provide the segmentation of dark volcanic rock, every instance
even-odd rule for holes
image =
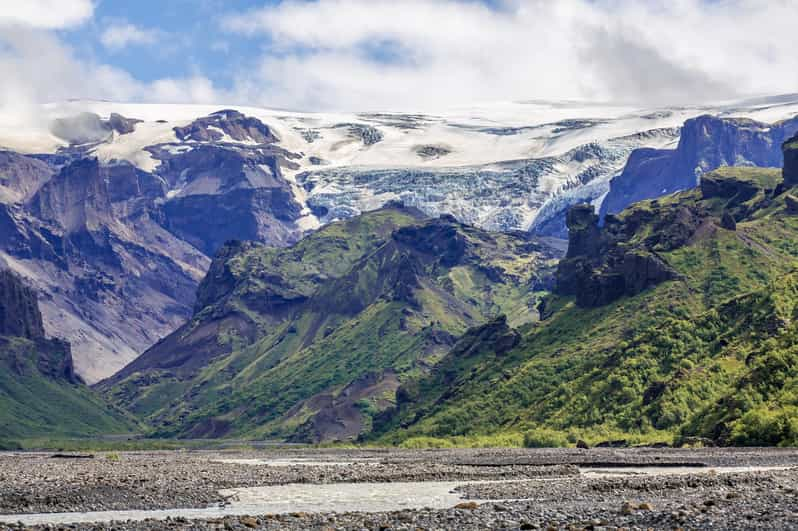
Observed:
[[[724,212],[721,219],[721,226],[725,229],[733,231],[736,231],[736,221],[732,215],[728,212]]]
[[[125,162],[105,166],[105,171],[110,201],[115,203],[132,199],[155,199],[165,196],[165,184],[163,180],[150,173],[142,171],[131,164]]]
[[[109,127],[121,135],[128,134],[134,132],[136,124],[142,122],[142,120],[127,118],[117,113],[111,113],[107,123]]]
[[[192,140],[205,142],[212,141],[219,141],[223,139],[224,134],[239,142],[251,141],[261,144],[268,144],[278,141],[269,127],[254,117],[248,117],[235,110],[222,110],[200,119],[196,120],[187,126],[174,128],[175,133],[181,141]]]
[[[755,183],[739,180],[731,179],[718,175],[709,174],[702,177],[700,185],[703,199],[715,198],[734,199],[734,203],[741,203],[747,201],[753,197],[759,190]]]
[[[506,316],[502,315],[492,321],[478,327],[468,330],[451,351],[451,356],[458,357],[466,357],[473,356],[487,349],[498,355],[505,354],[520,343],[521,337],[517,331],[509,327]]]
[[[622,174],[611,181],[610,190],[601,207],[601,216],[620,212],[627,206],[640,200],[654,198],[695,187],[706,173],[722,166],[742,166],[781,167],[783,159],[781,145],[783,141],[798,130],[798,117],[772,125],[739,118],[720,118],[706,115],[685,121],[678,147],[674,150],[638,149],[631,154]]]
[[[798,134],[797,134],[786,142],[783,147],[783,153],[784,161],[783,172],[784,182],[787,187],[791,187],[798,184]]]
[[[232,239],[267,241],[273,244],[287,244],[295,241],[299,234],[289,225],[301,216],[301,207],[294,199],[290,191],[280,188],[259,188],[257,189],[240,189],[221,195],[206,194],[175,198],[165,203],[162,207],[165,228],[182,239],[190,243],[207,255],[212,255],[225,242]]]
[[[579,204],[572,207],[568,212],[566,218],[566,225],[569,231],[569,242],[567,254],[568,258],[579,256],[594,257],[598,256],[600,241],[600,231],[598,225],[598,216],[596,215],[592,206],[587,204]]]
[[[46,339],[42,318],[38,305],[37,296],[33,290],[25,285],[20,277],[8,270],[0,270],[0,350],[4,356],[14,356],[13,348],[10,352],[2,351],[8,337],[22,338],[32,341],[34,345],[36,367],[41,374],[50,378],[63,380],[73,384],[82,382],[75,372],[69,343],[58,339]],[[19,367],[23,364],[12,364]]]
[[[342,124],[337,127],[344,127],[348,128],[350,136],[360,139],[364,145],[369,146],[378,143],[383,140],[384,137],[382,132],[375,128],[375,127],[363,124]]]
[[[396,241],[411,247],[423,253],[439,258],[442,265],[449,266],[457,264],[462,258],[466,250],[466,241],[455,225],[456,220],[449,216],[442,216],[441,218],[421,226],[405,227],[396,231],[393,236]]]
[[[203,308],[221,300],[235,289],[237,280],[230,268],[229,260],[234,257],[247,251],[257,246],[254,242],[248,242],[237,240],[229,240],[220,247],[216,253],[208,271],[198,286],[194,313],[200,312]]]
[[[31,339],[39,339],[44,337],[44,330],[41,313],[39,311],[36,293],[25,285],[17,275],[7,270],[0,270],[0,335],[20,337]]]
[[[663,229],[641,249],[626,249],[624,245],[645,222],[633,214],[622,220],[610,215],[603,229],[598,228],[598,218],[590,205],[576,205],[568,214],[569,226],[572,230],[567,257],[558,264],[556,292],[565,295],[575,295],[577,304],[584,307],[594,307],[607,304],[625,295],[634,295],[662,282],[677,278],[677,274],[651,250],[655,247],[670,247],[677,241],[682,243],[694,232],[697,225],[677,221],[686,216],[692,220],[687,213],[676,211],[672,219],[664,223],[673,234]]]

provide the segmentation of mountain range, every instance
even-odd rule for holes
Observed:
[[[752,351],[755,335],[722,316],[739,350],[674,326],[677,344],[695,342],[702,355],[674,352],[666,365],[655,353],[637,360],[651,367],[637,373],[624,363],[637,356],[625,344],[660,352],[649,336],[655,321],[699,323],[741,298],[784,325],[775,328],[788,346],[790,296],[773,287],[780,274],[790,286],[794,159],[797,102],[778,98],[707,107],[651,110],[534,102],[450,111],[439,116],[412,114],[315,115],[261,110],[99,103],[45,107],[48,127],[1,139],[8,148],[0,158],[0,262],[39,294],[41,336],[61,337],[71,343],[69,383],[102,405],[79,381],[95,382],[118,429],[131,426],[130,412],[158,436],[279,438],[303,442],[362,439],[401,442],[411,439],[539,429],[596,429],[626,433],[707,434],[718,440],[736,442],[743,416],[762,404],[753,402],[732,412],[728,405],[753,370],[739,353]],[[699,373],[727,370],[711,389],[681,383],[640,405],[649,385],[670,386],[677,362]],[[683,411],[673,401],[694,400],[696,392],[707,412]],[[667,423],[650,411],[678,410]],[[599,386],[619,374],[615,390]]]

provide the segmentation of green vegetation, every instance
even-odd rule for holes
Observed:
[[[523,443],[524,447],[529,448],[555,448],[568,446],[568,440],[562,431],[557,431],[546,428],[538,428],[524,432]]]
[[[396,387],[426,373],[445,355],[459,335],[502,314],[513,325],[527,324],[537,318],[532,308],[544,291],[535,288],[556,263],[556,254],[545,245],[516,235],[494,234],[459,224],[449,217],[430,221],[412,209],[389,207],[327,226],[287,250],[247,245],[214,265],[199,291],[202,308],[191,322],[164,342],[170,350],[153,349],[128,370],[102,386],[104,395],[150,422],[158,437],[246,437],[310,442],[353,439],[371,430],[373,422],[396,403]],[[199,365],[197,353],[210,351],[206,363]]]
[[[508,446],[548,447],[619,440],[631,445],[677,442],[695,436],[733,445],[798,445],[798,216],[788,204],[789,194],[773,195],[782,179],[779,169],[724,168],[703,177],[701,188],[632,206],[614,220],[600,243],[611,248],[610,258],[590,257],[587,279],[600,289],[622,277],[628,289],[600,291],[601,306],[580,303],[572,296],[544,294],[541,288],[553,266],[552,253],[542,244],[511,235],[490,234],[448,220],[423,220],[411,210],[391,207],[325,228],[287,250],[245,245],[216,262],[199,293],[202,308],[193,320],[117,378],[102,385],[106,397],[143,417],[160,437],[249,437],[313,442],[343,440],[417,448]]]
[[[19,338],[0,337],[0,434],[11,441],[0,443],[5,447],[17,446],[21,439],[37,436],[59,437],[90,436],[95,434],[127,432],[135,428],[136,424],[120,410],[106,403],[84,385],[71,383],[65,379],[43,373],[40,367],[57,367],[65,357],[63,344],[46,341],[35,341]]]
[[[430,374],[404,386],[413,398],[400,404],[396,411],[376,427],[376,442],[396,444],[425,437],[443,437],[524,431],[527,445],[553,445],[581,438],[592,444],[601,440],[624,439],[631,443],[671,442],[685,435],[709,437],[728,445],[796,444],[798,393],[798,253],[798,218],[786,211],[783,195],[771,199],[766,193],[777,185],[778,170],[724,169],[709,176],[721,191],[714,195],[695,190],[654,201],[643,202],[624,212],[621,219],[635,234],[625,245],[629,252],[654,252],[679,274],[679,278],[597,308],[578,308],[569,297],[553,297],[548,301],[545,321],[520,327],[521,343],[507,352],[497,353],[495,336],[476,340],[466,335]],[[695,213],[700,219],[683,245],[662,244],[668,232],[653,227],[674,226],[669,220],[682,209]],[[725,211],[737,216],[736,231],[720,228],[720,218]]]

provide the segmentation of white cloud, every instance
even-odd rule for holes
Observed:
[[[49,117],[42,114],[40,103],[57,102],[73,99],[104,99],[116,101],[186,102],[211,103],[220,99],[211,82],[198,74],[189,78],[172,78],[146,82],[138,80],[124,70],[113,66],[79,58],[52,32],[20,26],[0,27],[0,74],[4,81],[0,85],[0,132],[20,133],[24,130],[40,130],[46,127]]]
[[[119,50],[127,47],[130,45],[147,45],[154,44],[159,40],[160,32],[156,30],[146,29],[141,28],[129,23],[110,24],[100,35],[100,42],[107,48],[113,51]]]
[[[78,25],[92,17],[94,8],[92,0],[4,0],[0,5],[0,24],[14,24],[46,29],[55,29],[66,28]]]
[[[222,24],[228,31],[266,37],[272,48],[252,71],[241,71],[236,82],[242,98],[266,105],[320,108],[415,108],[481,100],[544,98],[554,99],[581,98],[630,101],[650,104],[678,103],[727,98],[745,94],[794,92],[798,86],[798,56],[794,44],[794,22],[798,15],[798,0],[650,0],[504,0],[501,10],[492,10],[479,3],[450,0],[288,0],[283,3],[229,16]]]

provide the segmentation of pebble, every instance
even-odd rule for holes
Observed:
[[[757,465],[798,465],[798,451],[753,449],[655,450],[582,449],[560,450],[459,450],[420,451],[380,450],[296,450],[259,452],[224,452],[214,451],[121,453],[118,461],[99,458],[78,460],[51,459],[45,454],[0,454],[0,513],[88,511],[197,507],[224,504],[219,489],[301,482],[310,483],[453,480],[472,481],[505,480],[493,483],[472,483],[456,489],[466,499],[455,508],[407,510],[384,513],[292,513],[284,515],[254,515],[198,520],[180,518],[61,527],[68,529],[135,531],[148,529],[205,530],[215,529],[320,530],[454,529],[460,531],[491,529],[788,529],[797,527],[795,510],[798,470],[691,475],[590,477],[579,474],[573,464],[608,463],[654,464],[676,460],[703,463],[710,467]],[[215,462],[221,458],[252,459],[276,457],[351,463],[338,466],[259,466]]]

